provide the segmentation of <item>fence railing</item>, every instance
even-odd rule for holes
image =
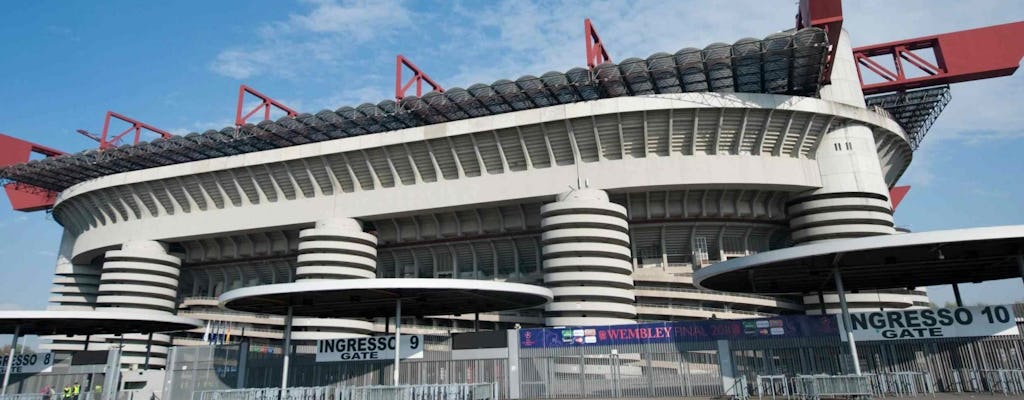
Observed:
[[[419,385],[381,386],[346,387],[340,386],[336,388],[334,400],[496,400],[497,388],[495,383],[480,383],[478,384],[453,384]]]
[[[797,397],[808,400],[819,400],[823,398],[844,397],[871,397],[872,389],[870,377],[862,375],[802,375],[793,378],[794,393]]]
[[[44,394],[9,394],[5,395],[0,395],[0,400],[50,400],[50,395]]]
[[[933,380],[930,374],[919,372],[893,372],[895,373],[873,374],[864,374],[870,379],[873,393],[880,396],[885,396],[889,395],[898,396],[916,396],[929,394],[934,395],[937,391]]]
[[[963,369],[955,371],[954,377],[956,381],[954,386],[958,392],[982,392],[1001,393],[1005,395],[1014,394],[1024,394],[1024,370],[1012,369],[978,370],[970,370]]]
[[[195,391],[192,400],[496,400],[498,394],[496,383],[478,383],[476,384],[444,384],[422,385],[376,386],[333,386],[288,388],[285,392],[285,396],[281,397],[279,388],[262,388]],[[15,398],[9,399],[5,398],[2,400],[40,400],[42,399]]]

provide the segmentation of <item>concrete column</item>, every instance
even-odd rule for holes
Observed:
[[[176,305],[181,259],[169,254],[167,245],[156,241],[140,240],[123,243],[121,250],[113,250],[106,252],[97,297],[97,309],[118,310],[129,309],[133,311],[159,315],[173,315],[176,311]],[[165,334],[153,334],[151,343],[147,334],[125,334],[121,338],[107,339],[108,344],[114,340],[124,344],[120,356],[121,363],[128,366],[137,365],[141,369],[149,367],[161,367],[165,366],[170,336]],[[151,356],[146,364],[147,346]]]
[[[546,324],[550,326],[609,325],[635,323],[636,313],[632,274],[632,259],[625,207],[609,202],[607,193],[600,190],[582,188],[559,194],[555,202],[541,206],[542,245],[544,282],[554,293],[554,300],[546,306],[547,315]]]
[[[76,237],[66,229],[63,233],[57,257],[51,293],[50,303],[46,308],[52,310],[79,310],[86,311],[96,308],[98,288],[100,281],[101,269],[95,266],[82,264],[72,264],[71,258]],[[58,335],[42,337],[50,342],[41,343],[42,348],[53,351],[62,359],[69,355],[72,351],[86,350],[88,338],[84,336],[73,336]]]
[[[521,390],[520,359],[519,355],[520,347],[519,348],[520,341],[519,337],[520,331],[518,328],[513,330],[507,330],[508,366],[509,388],[509,399],[519,399],[521,395]]]
[[[317,221],[315,228],[300,230],[299,237],[297,265],[295,272],[296,281],[315,279],[371,279],[376,277],[377,259],[377,239],[374,235],[364,232],[361,222],[350,218],[333,218]],[[312,318],[294,318],[294,324],[310,330],[320,330],[326,336],[364,335],[372,332],[373,322],[350,319],[329,319],[326,325],[324,319]]]
[[[724,395],[728,397],[733,397],[738,395],[735,385],[735,373],[731,357],[731,351],[728,340],[719,340],[715,343],[717,344],[718,363],[723,387]]]
[[[833,123],[829,131],[818,143],[814,157],[817,161],[821,178],[821,188],[793,195],[787,204],[787,212],[793,243],[802,244],[831,240],[890,234],[895,233],[888,188],[878,154],[873,132],[868,126],[857,123]],[[840,36],[829,84],[820,90],[821,99],[861,108],[866,106],[848,34],[844,31]],[[870,300],[868,294],[860,294],[857,303],[862,307],[879,308],[878,299]],[[906,294],[904,304],[911,307],[915,300],[927,301],[926,297]],[[813,296],[804,296],[808,309],[816,309],[820,302]],[[837,312],[834,308],[828,312]]]

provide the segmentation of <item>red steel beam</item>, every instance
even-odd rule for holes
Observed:
[[[160,135],[164,140],[175,135],[147,124],[112,111],[108,111],[105,118],[103,130],[100,139],[100,149],[104,150],[115,147],[118,142],[128,133],[134,131],[134,137],[133,144],[137,144],[140,140],[142,130],[144,129]],[[118,134],[111,137],[109,133],[110,123],[111,117],[131,124],[131,127]]]
[[[1017,69],[1024,54],[1024,21],[903,40],[855,48],[854,56],[858,64],[864,95],[890,92],[1012,75]],[[895,71],[877,62],[873,57],[891,57]],[[882,82],[864,84],[865,73],[882,78]],[[920,55],[929,51],[933,52],[935,64]],[[907,72],[913,70],[922,72],[924,76],[909,77]]]
[[[294,110],[246,85],[240,85],[236,111],[236,118],[235,123],[237,127],[243,126],[249,118],[262,109],[264,112],[263,120],[269,120],[271,109],[276,108],[286,113],[288,117],[294,118],[298,113]],[[262,102],[246,114],[243,114],[244,101],[247,93],[260,99]]]
[[[842,0],[800,0],[797,18],[797,28],[817,27],[823,29],[826,33],[829,45],[828,53],[822,75],[822,83],[829,83],[831,71],[843,22]]]
[[[422,96],[422,88],[423,82],[428,83],[435,91],[444,92],[443,88],[403,55],[400,54],[396,56],[396,69],[395,96],[396,100],[400,100],[405,97],[407,91],[415,82],[416,88],[416,96]],[[402,67],[406,67],[413,72],[413,76],[403,84],[403,73],[405,68]]]
[[[52,208],[58,193],[31,185],[15,182],[4,184],[4,189],[13,209],[17,211],[36,211]],[[55,149],[29,142],[2,134],[0,134],[0,168],[30,161],[32,153],[51,157],[58,156],[66,153]]]
[[[586,47],[586,53],[587,65],[589,69],[593,69],[602,63],[607,62],[613,62],[607,51],[602,41],[594,28],[590,19],[586,18],[584,22]]]
[[[898,206],[902,201],[905,197],[911,188],[908,184],[904,186],[895,186],[890,189],[890,200],[892,207],[892,211],[895,211]]]

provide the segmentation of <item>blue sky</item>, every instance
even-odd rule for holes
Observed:
[[[403,53],[448,88],[584,65],[582,18],[592,17],[614,60],[623,58],[766,35],[792,26],[795,1],[629,1],[522,1],[507,2],[473,1],[450,3],[385,1],[332,3],[327,1],[165,2],[112,1],[100,2],[21,2],[5,6],[0,45],[0,132],[71,152],[97,146],[74,132],[77,128],[100,132],[105,111],[113,110],[176,133],[219,129],[232,123],[238,85],[246,83],[298,110],[308,112],[392,97],[395,54]],[[915,186],[896,214],[897,223],[917,231],[1024,223],[1024,162],[1020,154],[1024,151],[1024,71],[1013,77],[954,85],[952,102],[932,130],[901,183]],[[1024,19],[1024,1],[899,1],[846,1],[845,18],[855,46],[964,29]],[[45,213],[15,213],[2,203],[0,221],[0,309],[41,308],[46,305],[61,228]],[[1024,299],[1020,280],[983,284],[963,290],[968,302],[1000,303]],[[947,288],[930,289],[939,305],[952,298]]]

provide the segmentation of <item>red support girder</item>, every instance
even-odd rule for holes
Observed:
[[[262,109],[264,111],[263,120],[269,120],[272,107],[276,108],[286,113],[288,117],[294,118],[298,113],[294,110],[244,84],[240,85],[236,111],[236,118],[235,123],[237,127],[243,126],[249,118]],[[247,93],[260,99],[262,102],[246,114],[243,114],[244,101]]]
[[[900,204],[907,194],[912,187],[908,185],[903,186],[898,186],[890,188],[890,200],[892,207],[892,211],[894,212],[899,204]]]
[[[400,100],[405,97],[407,91],[415,82],[416,86],[416,96],[422,96],[422,86],[423,82],[427,82],[435,91],[444,92],[443,88],[426,74],[419,68],[401,54],[396,56],[396,69],[395,96],[396,100]],[[409,80],[403,84],[403,66],[408,68],[413,72],[413,76]]]
[[[584,20],[586,48],[586,55],[587,65],[589,69],[593,69],[602,63],[612,61],[602,41],[593,26],[592,21],[588,18]]]
[[[797,29],[815,27],[823,29],[826,33],[829,45],[828,53],[822,75],[822,83],[829,83],[831,71],[843,22],[842,0],[799,0],[799,11],[797,15]]]
[[[1024,21],[898,41],[855,48],[853,52],[858,65],[864,95],[898,91],[1012,75],[1017,69],[1024,54]],[[895,72],[872,58],[880,56],[891,57]],[[864,84],[865,73],[882,78],[883,82]],[[934,64],[921,55],[930,50],[934,53]],[[925,75],[910,77],[907,72],[913,68]]]
[[[38,187],[17,182],[12,182],[4,185],[4,189],[13,209],[19,211],[37,211],[52,208],[57,195],[57,193]],[[21,163],[28,162],[31,158],[32,153],[40,154],[51,158],[65,153],[58,150],[1,134],[0,135],[0,168]]]
[[[133,144],[137,144],[140,140],[142,130],[144,129],[160,135],[164,140],[175,135],[147,124],[112,111],[108,111],[105,118],[103,130],[100,139],[100,150],[116,147],[118,142],[128,133],[134,131],[134,137]],[[110,123],[111,117],[131,124],[131,127],[118,134],[111,137],[109,133]]]

